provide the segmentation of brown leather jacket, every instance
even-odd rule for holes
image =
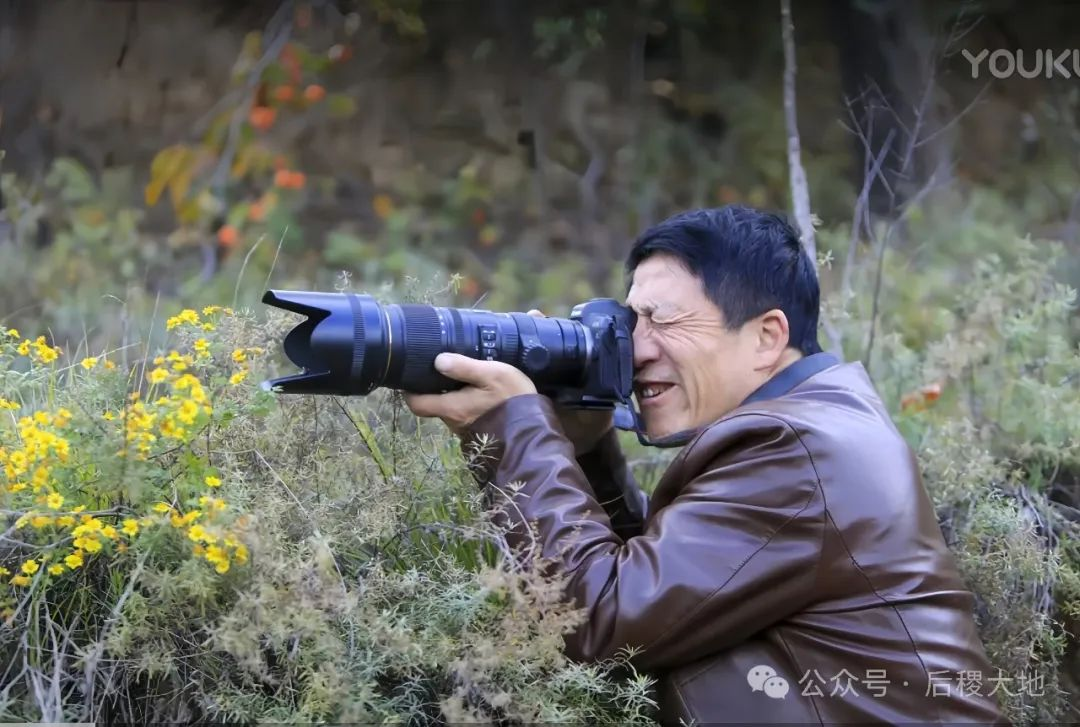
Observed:
[[[538,395],[516,396],[476,420],[471,431],[497,439],[491,463],[476,473],[505,493],[508,483],[522,483],[514,496],[515,546],[527,543],[522,521],[535,523],[543,556],[554,559],[569,578],[569,591],[590,617],[566,642],[567,656],[584,661],[608,658],[627,645],[641,648],[634,666],[658,677],[661,722],[736,723],[929,722],[1003,724],[993,687],[1002,677],[989,665],[972,619],[973,598],[961,581],[922,483],[915,457],[895,427],[860,363],[829,365],[775,397],[747,402],[701,431],[675,458],[647,503],[630,475],[613,431],[596,451],[577,460],[548,398]]]

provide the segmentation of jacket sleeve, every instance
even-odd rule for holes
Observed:
[[[621,450],[616,432],[613,428],[599,442],[593,451],[577,457],[577,463],[609,518],[613,528],[623,541],[641,534],[643,529],[648,507],[648,499],[637,483]]]
[[[642,670],[663,670],[687,663],[729,647],[803,608],[813,597],[825,524],[825,508],[814,468],[800,440],[783,420],[753,413],[732,417],[711,427],[705,444],[696,441],[689,447],[708,446],[705,466],[690,476],[673,500],[655,515],[641,536],[623,540],[613,531],[609,518],[593,495],[566,439],[560,433],[550,400],[536,394],[512,398],[476,421],[472,431],[495,440],[497,449],[484,475],[510,506],[505,508],[511,546],[526,546],[531,540],[527,525],[533,526],[541,556],[552,560],[567,580],[568,593],[587,614],[585,622],[566,638],[566,655],[581,661],[608,659],[625,646],[642,650],[633,661]]]

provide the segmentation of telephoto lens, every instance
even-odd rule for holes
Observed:
[[[440,374],[434,369],[434,359],[440,352],[454,352],[474,358],[505,362],[522,370],[536,385],[539,392],[552,394],[587,391],[598,373],[619,379],[609,387],[630,392],[630,361],[614,361],[632,356],[624,344],[633,328],[633,313],[611,299],[596,299],[576,306],[570,318],[540,318],[521,313],[506,313],[415,304],[380,304],[372,296],[362,294],[269,290],[262,299],[264,303],[307,316],[284,339],[284,350],[290,361],[304,369],[302,373],[265,382],[263,387],[287,393],[365,395],[380,387],[419,393],[438,393],[459,388],[464,385]],[[622,335],[605,357],[605,334],[613,341],[616,322],[623,327]],[[582,322],[582,314],[605,313],[585,317],[596,322],[595,327]]]

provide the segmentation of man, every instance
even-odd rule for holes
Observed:
[[[542,551],[568,578],[569,592],[589,615],[586,623],[567,637],[566,652],[577,660],[604,659],[626,646],[641,648],[634,665],[659,677],[661,721],[767,723],[902,722],[1001,723],[1001,714],[988,686],[974,685],[975,674],[993,676],[972,617],[973,598],[961,581],[920,479],[916,458],[894,426],[860,363],[842,364],[817,345],[819,291],[814,269],[791,227],[779,217],[740,206],[680,213],[647,231],[634,244],[626,265],[632,283],[625,303],[638,314],[633,335],[636,397],[649,438],[687,442],[646,503],[632,480],[609,418],[568,438],[571,421],[515,367],[443,353],[435,364],[445,374],[470,385],[456,392],[407,398],[416,415],[440,417],[463,437],[489,436],[499,443],[484,479],[500,486],[520,482],[510,509],[516,526],[534,522]],[[527,536],[518,526],[513,535],[522,544]]]

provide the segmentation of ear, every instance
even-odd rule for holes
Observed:
[[[756,336],[756,343],[755,354],[760,368],[773,368],[783,355],[789,344],[789,328],[786,316],[781,309],[772,309],[758,317],[755,328]]]

